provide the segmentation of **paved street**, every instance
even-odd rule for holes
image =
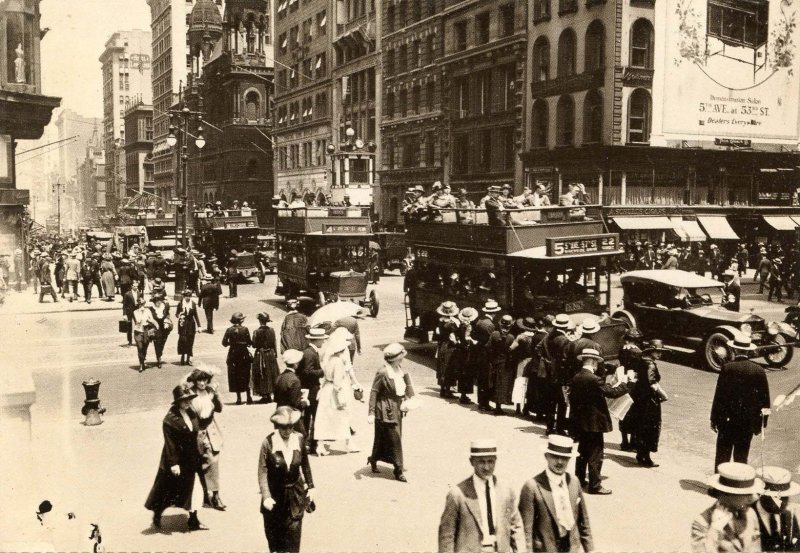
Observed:
[[[256,327],[255,314],[266,309],[279,326],[284,314],[279,299],[273,296],[275,277],[268,277],[266,284],[240,285],[238,299],[223,298],[216,320],[217,334],[199,334],[195,346],[196,360],[215,364],[223,371],[219,378],[225,407],[219,419],[226,441],[221,459],[222,495],[229,508],[225,513],[200,508],[200,519],[211,528],[206,532],[184,533],[185,514],[167,510],[162,531],[150,528],[150,514],[142,505],[155,475],[162,442],[160,422],[171,400],[171,387],[189,371],[176,365],[175,336],[167,343],[164,367],[138,374],[135,348],[124,347],[125,337],[116,332],[120,310],[58,312],[41,308],[31,293],[28,314],[0,312],[5,372],[22,365],[32,367],[37,393],[32,429],[34,467],[39,495],[71,505],[70,510],[101,525],[107,550],[133,551],[264,551],[255,463],[261,440],[270,430],[270,405],[234,406],[224,372],[225,349],[219,344],[231,313],[243,311],[251,328]],[[497,437],[501,450],[497,474],[518,486],[543,468],[543,426],[513,416],[495,417],[438,397],[429,347],[412,347],[408,363],[415,385],[424,398],[423,408],[410,414],[403,429],[409,484],[395,483],[387,466],[380,475],[372,475],[365,463],[372,438],[364,403],[358,407],[354,425],[363,453],[311,459],[317,490],[317,512],[304,518],[303,549],[307,551],[430,551],[436,549],[436,529],[447,489],[471,473],[466,454],[471,438]],[[605,473],[612,497],[587,496],[597,551],[662,551],[687,549],[690,520],[710,502],[701,483],[712,471],[714,435],[708,427],[709,407],[717,376],[688,365],[692,360],[674,357],[660,364],[663,383],[671,398],[664,406],[661,450],[653,456],[662,466],[649,470],[636,467],[633,454],[618,450],[618,433],[607,434]],[[381,361],[381,347],[403,337],[401,278],[387,275],[378,287],[382,303],[380,317],[361,322],[365,354],[356,359],[357,377],[368,388]],[[800,461],[796,446],[800,409],[794,405],[772,416],[766,437],[763,461],[796,469]],[[101,380],[100,397],[108,411],[101,427],[81,426],[82,381],[92,376]],[[799,381],[797,359],[787,370],[768,372],[772,396],[786,392]],[[744,291],[743,311],[751,308],[768,319],[782,318],[783,306],[764,303],[748,285]],[[762,452],[760,443],[754,442],[750,463],[759,464]],[[200,504],[198,484],[195,503]]]

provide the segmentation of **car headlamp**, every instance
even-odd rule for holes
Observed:
[[[767,330],[768,334],[774,336],[778,334],[779,334],[779,325],[775,322],[770,322],[767,326]]]
[[[752,326],[746,323],[741,326],[740,331],[745,335],[749,337],[753,336],[752,335]]]

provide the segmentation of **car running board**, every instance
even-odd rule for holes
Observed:
[[[694,353],[697,351],[694,349],[681,347],[679,346],[668,345],[664,345],[664,349],[681,353],[690,354]]]

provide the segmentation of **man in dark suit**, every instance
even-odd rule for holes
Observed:
[[[475,322],[471,338],[476,342],[475,351],[476,356],[475,365],[477,369],[478,405],[479,410],[490,410],[489,404],[493,384],[490,378],[491,373],[490,360],[488,352],[490,338],[496,329],[493,317],[502,310],[495,300],[487,300],[482,310],[484,315]]]
[[[546,423],[546,431],[548,435],[552,433],[565,434],[567,430],[566,418],[567,406],[562,387],[569,384],[570,380],[566,378],[566,354],[570,341],[566,335],[566,331],[570,323],[569,315],[559,313],[553,321],[553,329],[542,343],[541,355],[545,368],[546,380],[544,392],[544,399]]]
[[[577,357],[587,348],[591,348],[603,353],[601,346],[593,338],[601,328],[595,319],[587,318],[581,323],[580,330],[580,337],[574,341],[567,344],[565,348],[564,361],[564,368],[562,378],[565,382],[569,383],[582,366],[582,361]]]
[[[774,466],[763,467],[759,473],[765,485],[765,489],[759,500],[755,505],[755,509],[759,522],[762,551],[787,551],[795,552],[800,551],[800,507],[795,503],[790,503],[790,497],[800,494],[800,485],[792,481],[792,475],[788,470]]]
[[[592,535],[586,506],[579,483],[566,472],[569,460],[575,456],[574,443],[571,438],[553,434],[548,439],[548,445],[545,455],[547,466],[545,470],[525,483],[520,494],[519,508],[525,532],[526,551],[589,552],[594,550]]]
[[[502,213],[505,209],[499,197],[501,190],[501,188],[497,186],[490,186],[488,189],[489,198],[485,200],[484,207],[487,213],[488,224],[494,226],[507,226],[505,215]]]
[[[317,450],[317,442],[314,438],[314,421],[318,405],[317,397],[320,387],[320,380],[324,374],[320,362],[320,351],[324,342],[328,337],[323,328],[311,328],[306,336],[308,344],[297,367],[297,373],[303,389],[307,389],[309,406],[304,410],[302,419],[308,434],[309,453],[314,454]]]
[[[219,298],[222,293],[222,289],[216,276],[211,277],[203,277],[204,283],[201,288],[199,296],[200,302],[205,314],[207,322],[207,331],[210,335],[214,333],[213,322],[213,312],[219,308]]]
[[[531,550],[525,548],[525,538],[517,504],[516,495],[511,488],[499,482],[494,473],[497,456],[497,446],[495,440],[480,440],[471,442],[470,461],[474,470],[474,474],[449,490],[440,522],[438,536],[438,552],[443,553],[519,552]]]
[[[576,461],[576,474],[582,485],[586,483],[587,466],[589,475],[588,494],[607,495],[612,492],[602,487],[601,480],[604,446],[603,434],[612,430],[612,423],[606,399],[619,397],[631,390],[636,380],[635,372],[630,370],[625,378],[628,382],[623,382],[614,387],[605,383],[604,379],[595,374],[599,364],[603,359],[597,349],[587,348],[579,356],[583,363],[582,369],[573,378],[570,399],[571,410],[570,417],[571,427],[578,444],[579,455]]]
[[[720,372],[712,405],[710,421],[712,430],[717,433],[715,464],[715,471],[720,464],[731,460],[747,464],[752,437],[761,433],[767,422],[770,397],[768,381],[763,367],[748,359],[749,353],[756,349],[748,336],[740,335],[728,342],[728,346],[734,351],[735,359],[725,364]]]
[[[137,298],[134,292],[135,288],[129,287],[124,294],[122,300],[122,305],[123,317],[128,320],[127,333],[128,346],[133,345],[133,335],[132,331],[133,327],[133,314],[137,307]]]
[[[300,381],[295,372],[297,366],[302,359],[303,355],[301,351],[293,349],[287,349],[282,355],[286,367],[276,380],[274,388],[274,397],[276,404],[276,408],[283,406],[288,406],[301,413],[304,408],[308,407],[308,401],[302,398],[302,386]],[[301,417],[295,425],[294,429],[306,436],[306,430]]]

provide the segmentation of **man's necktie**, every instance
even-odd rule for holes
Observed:
[[[562,535],[564,535],[572,529],[575,523],[574,516],[571,506],[569,505],[568,494],[567,490],[563,489],[565,488],[564,480],[563,479],[559,481],[558,485],[560,492],[558,495],[558,502],[556,508],[556,516],[558,524],[563,530]]]
[[[488,527],[490,535],[495,535],[495,527],[493,517],[492,505],[490,493],[490,484],[488,478],[486,481],[486,493],[487,513]]]

